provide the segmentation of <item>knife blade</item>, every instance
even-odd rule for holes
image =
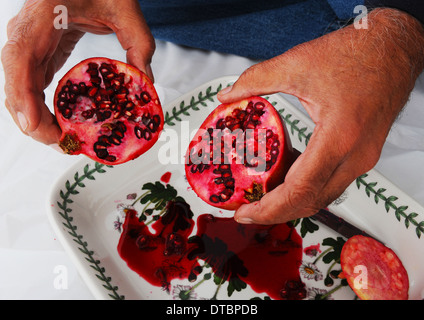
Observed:
[[[371,235],[351,224],[340,217],[325,209],[320,209],[315,215],[311,216],[311,218],[325,225],[338,233],[348,239],[349,238],[356,235],[361,235],[372,238],[378,241],[383,244],[383,242]]]

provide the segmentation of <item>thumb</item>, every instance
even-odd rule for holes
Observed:
[[[296,60],[292,58],[293,54],[289,52],[252,66],[243,72],[236,82],[231,86],[225,88],[218,93],[218,99],[223,103],[229,103],[253,96],[260,95],[271,94],[281,92],[298,96],[300,92],[299,88],[304,87],[305,77],[303,75],[308,73],[302,71],[306,68],[297,65]]]

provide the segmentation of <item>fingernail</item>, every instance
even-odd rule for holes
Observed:
[[[49,147],[50,147],[58,152],[63,154],[64,152],[62,148],[56,143],[52,144],[50,144]]]
[[[28,122],[25,116],[22,112],[18,112],[17,115],[17,117],[21,130],[25,132],[28,127]]]
[[[244,217],[240,217],[239,219],[238,217],[236,221],[241,224],[252,224],[253,222],[253,220],[249,218]]]
[[[220,95],[224,95],[227,94],[232,90],[233,86],[231,85],[223,89],[219,92]]]
[[[250,205],[246,205],[246,204],[238,208],[235,215],[235,219],[237,223],[244,224],[252,224],[253,222],[253,220],[247,216],[249,216],[249,211]]]

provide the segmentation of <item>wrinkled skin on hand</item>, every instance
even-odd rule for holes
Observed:
[[[378,160],[384,143],[392,125],[408,98],[417,77],[423,69],[424,45],[424,32],[422,27],[414,18],[397,10],[379,9],[371,12],[368,17],[368,29],[355,29],[352,25],[296,47],[281,55],[252,67],[245,71],[233,86],[217,95],[220,101],[226,103],[250,96],[282,92],[297,96],[316,125],[305,151],[295,162],[289,171],[284,182],[257,202],[241,206],[235,213],[235,219],[241,223],[274,224],[312,215],[335,200],[357,177],[374,167]]]
[[[49,145],[58,142],[61,133],[53,115],[49,110],[44,101],[44,90],[50,83],[55,73],[62,67],[80,38],[87,32],[98,34],[105,34],[116,33],[117,37],[123,48],[127,53],[127,62],[141,69],[151,78],[150,62],[155,48],[154,40],[140,10],[137,0],[66,0],[66,8],[68,12],[68,29],[56,29],[53,23],[58,14],[53,12],[56,5],[61,5],[64,1],[54,0],[28,0],[18,14],[9,22],[7,30],[8,40],[2,51],[2,61],[5,73],[5,80],[6,106],[17,124],[23,132],[36,140]]]

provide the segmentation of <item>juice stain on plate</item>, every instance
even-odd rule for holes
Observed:
[[[294,228],[289,223],[269,226],[239,224],[232,218],[218,218],[206,213],[197,217],[197,234],[191,235],[194,225],[193,214],[188,203],[173,201],[168,203],[167,211],[152,224],[150,229],[144,221],[139,221],[136,210],[128,208],[118,247],[119,254],[127,263],[129,267],[152,285],[161,287],[169,292],[172,279],[187,279],[196,285],[197,277],[202,271],[206,264],[212,268],[215,284],[219,279],[220,285],[227,281],[238,290],[248,284],[255,292],[264,293],[274,299],[303,299],[306,295],[306,291],[300,279],[299,268],[302,257],[302,239]]]
[[[171,176],[171,172],[167,172],[163,174],[160,179],[161,181],[167,184],[168,183],[169,183]]]

